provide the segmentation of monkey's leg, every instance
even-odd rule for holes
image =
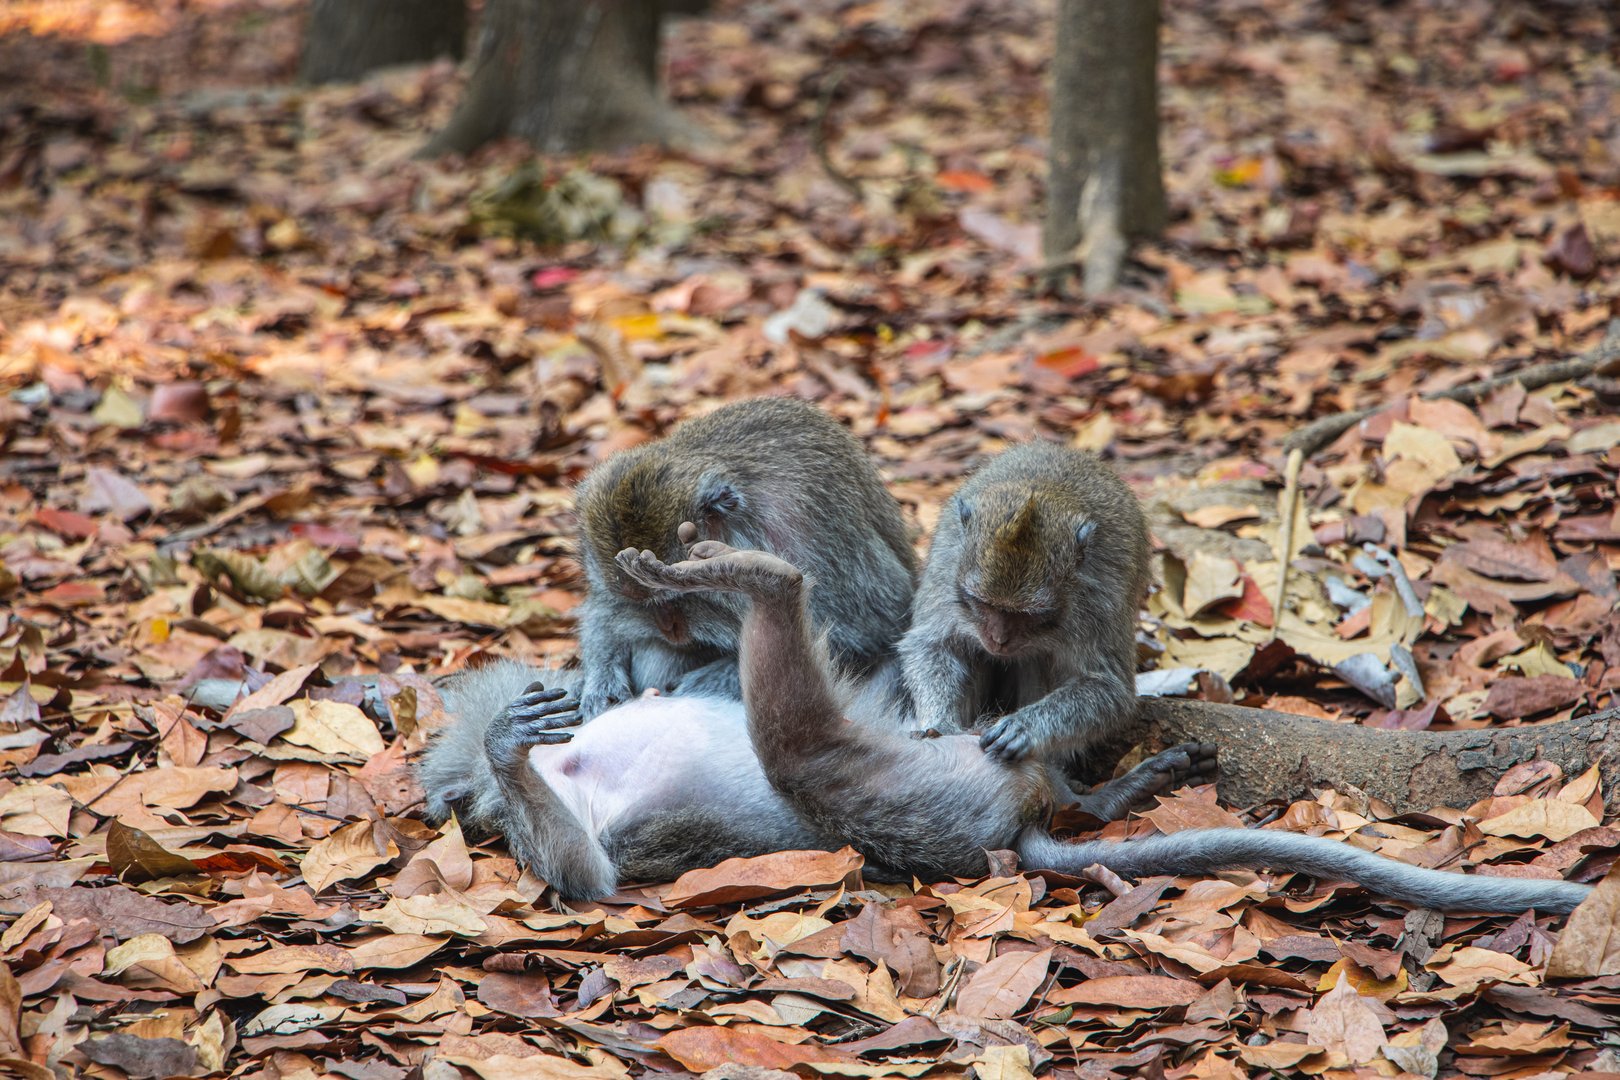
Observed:
[[[529,748],[537,744],[565,742],[573,735],[557,728],[579,722],[579,704],[560,689],[548,690],[536,683],[491,721],[485,732],[484,749],[501,797],[495,822],[517,860],[557,889],[565,897],[592,900],[613,893],[617,879],[617,872],[597,836],[587,831],[535,771],[529,760]]]
[[[1099,785],[1074,803],[1080,809],[1102,820],[1114,820],[1122,818],[1155,796],[1168,793],[1184,786],[1196,786],[1215,781],[1218,773],[1217,746],[1209,743],[1184,743],[1166,750],[1142,762],[1123,776]]]
[[[775,556],[758,550],[739,551],[715,540],[691,544],[688,560],[672,565],[663,563],[652,552],[627,549],[617,556],[618,565],[630,576],[648,586],[679,591],[719,590],[746,594],[751,601],[743,620],[739,666],[743,699],[747,707],[751,738],[771,780],[792,783],[788,774],[813,755],[826,750],[841,729],[850,729],[827,673],[826,662],[813,641],[805,603],[803,574],[794,566]],[[679,537],[688,544],[696,537],[695,528],[683,523]]]
[[[1002,761],[1013,762],[1034,755],[1050,759],[1060,751],[1081,749],[1091,740],[1126,723],[1134,713],[1136,705],[1135,687],[1110,674],[1083,675],[1059,686],[1046,696],[995,721],[981,736],[981,745],[986,753]]]

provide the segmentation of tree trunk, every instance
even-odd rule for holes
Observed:
[[[503,135],[519,135],[546,152],[612,147],[642,142],[663,142],[680,133],[680,120],[660,96],[658,78],[662,17],[667,6],[659,0],[489,0],[484,10],[467,91],[450,123],[424,148],[423,155],[468,151]]]
[[[300,77],[310,83],[356,80],[373,69],[391,65],[424,62],[443,56],[461,58],[465,46],[467,12],[464,0],[313,0],[306,35]]]
[[[1392,806],[1398,812],[1426,811],[1439,806],[1464,808],[1491,794],[1495,784],[1510,767],[1539,758],[1555,763],[1571,778],[1597,763],[1602,766],[1604,790],[1620,796],[1620,708],[1576,719],[1523,726],[1441,732],[1385,730],[1270,711],[1191,700],[1143,697],[1135,737],[1155,748],[1191,741],[1217,743],[1222,773],[1218,788],[1223,804],[1248,807],[1271,800],[1309,797],[1316,788],[1357,789]]]
[[[1043,246],[1048,263],[1067,263],[1079,244],[1086,292],[1094,294],[1116,286],[1130,240],[1159,233],[1167,215],[1160,160],[1157,74],[1159,0],[1060,0],[1057,17],[1051,114],[1048,193]]]

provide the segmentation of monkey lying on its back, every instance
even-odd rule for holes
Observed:
[[[469,817],[498,825],[518,858],[570,897],[606,896],[620,878],[666,878],[729,856],[848,843],[865,855],[876,874],[931,879],[987,873],[986,850],[1017,849],[1026,866],[1075,873],[1096,862],[1126,874],[1187,874],[1258,864],[1358,882],[1384,895],[1446,910],[1569,912],[1590,890],[1585,885],[1448,873],[1409,866],[1332,840],[1264,830],[1207,829],[1136,841],[1063,843],[1045,830],[1053,789],[1045,766],[1032,760],[1009,765],[983,752],[972,736],[914,739],[888,725],[846,721],[872,706],[839,691],[811,634],[804,575],[779,557],[706,541],[693,544],[685,561],[668,566],[650,551],[623,550],[614,561],[627,575],[649,587],[673,591],[726,591],[747,597],[739,663],[744,704],[700,698],[642,698],[603,715],[560,745],[555,719],[576,709],[560,691],[531,687],[491,721],[464,716],[462,736],[433,746],[423,772],[432,812],[445,810],[443,792],[470,763],[452,760],[479,726],[497,785],[466,806]],[[1148,791],[1166,775],[1166,766],[1142,767],[1123,778]],[[686,523],[681,540],[695,542],[698,530]],[[748,742],[734,736],[745,725]]]

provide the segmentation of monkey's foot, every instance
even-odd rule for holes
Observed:
[[[581,723],[580,704],[562,689],[547,689],[541,682],[535,682],[493,719],[485,733],[485,749],[492,761],[498,765],[508,763],[521,756],[533,745],[562,743],[571,740],[573,732],[558,729],[576,726]]]
[[[1102,820],[1115,820],[1146,804],[1153,798],[1186,786],[1196,786],[1216,781],[1219,775],[1216,744],[1189,742],[1167,749],[1141,763],[1124,776],[1098,786],[1077,802],[1079,808]]]
[[[626,575],[646,586],[675,592],[712,591],[736,592],[755,597],[774,597],[797,589],[803,581],[803,574],[788,562],[764,551],[735,549],[718,541],[695,541],[696,529],[689,522],[680,527],[680,538],[689,544],[689,558],[675,564],[666,564],[651,551],[626,548],[616,556],[616,563]]]

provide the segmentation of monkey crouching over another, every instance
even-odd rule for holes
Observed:
[[[1045,830],[1054,792],[1047,768],[1035,759],[1011,764],[983,752],[972,735],[916,740],[889,723],[859,721],[874,704],[836,683],[813,633],[804,574],[772,554],[705,541],[692,544],[688,559],[669,565],[651,551],[625,550],[614,562],[644,586],[675,592],[721,591],[746,597],[739,658],[743,703],[702,698],[644,697],[610,711],[572,734],[555,730],[554,718],[576,708],[558,689],[519,685],[521,668],[508,671],[517,698],[491,720],[462,718],[430,750],[423,774],[431,812],[442,816],[467,768],[468,742],[478,734],[498,783],[460,804],[467,816],[501,828],[518,858],[567,896],[586,899],[608,895],[619,879],[664,878],[729,857],[793,848],[854,846],[877,877],[929,879],[984,876],[988,850],[1015,849],[1027,868],[1076,873],[1096,862],[1124,874],[1190,874],[1242,866],[1268,866],[1357,882],[1392,898],[1452,910],[1569,912],[1590,890],[1581,884],[1448,873],[1409,866],[1328,839],[1264,830],[1210,829],[1124,842],[1064,843]],[[1190,759],[1183,747],[1126,774],[1126,794],[1151,791]],[[450,687],[446,703],[462,709],[475,703]],[[695,541],[697,529],[683,524],[682,540]],[[504,692],[490,684],[485,706]]]
[[[944,732],[968,732],[985,716],[1000,716],[982,733],[983,750],[1006,762],[1035,756],[1061,765],[1098,739],[1130,723],[1135,714],[1136,619],[1149,579],[1148,531],[1141,507],[1131,490],[1095,455],[1048,443],[1030,443],[1000,453],[972,475],[942,511],[914,603],[912,624],[900,646],[905,681],[920,725]]]
[[[777,398],[739,402],[680,425],[665,438],[618,453],[596,467],[576,492],[580,554],[589,588],[580,610],[581,708],[586,720],[647,690],[737,697],[736,653],[741,604],[736,596],[718,593],[669,594],[624,576],[613,559],[625,547],[651,550],[671,559],[681,557],[676,528],[685,520],[696,523],[702,537],[779,554],[819,581],[811,612],[838,663],[858,674],[889,658],[904,631],[915,581],[916,560],[898,507],[857,440],[833,418],[803,401]]]

